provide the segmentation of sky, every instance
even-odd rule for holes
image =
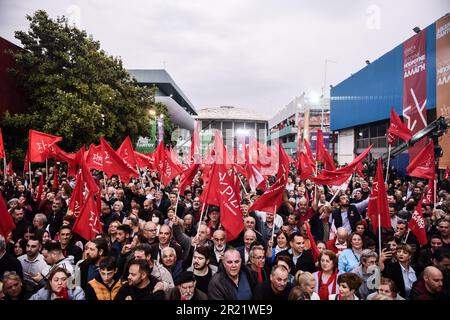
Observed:
[[[25,17],[40,9],[46,10],[52,18],[63,15],[100,42],[102,47],[108,54],[121,58],[126,69],[166,69],[197,110],[208,107],[235,106],[271,117],[294,98],[304,92],[310,97],[322,94],[324,87],[328,96],[330,85],[336,85],[364,67],[366,60],[373,61],[414,35],[413,29],[416,25],[423,29],[450,11],[450,2],[446,0],[401,0],[397,1],[387,0],[229,0],[225,1],[211,0],[38,0],[0,0],[0,36],[20,45],[14,35],[15,30],[28,30],[29,24]]]

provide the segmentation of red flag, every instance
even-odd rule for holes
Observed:
[[[156,170],[160,172],[162,171],[164,164],[165,154],[166,156],[164,144],[163,140],[161,140],[156,149],[154,153],[155,159]]]
[[[1,193],[0,194],[0,234],[2,234],[6,240],[10,232],[16,228],[16,227],[11,215],[8,210],[5,202]]]
[[[323,170],[318,176],[311,178],[316,184],[331,185],[341,185],[346,182],[356,169],[359,163],[362,162],[367,155],[370,151],[373,146],[374,145],[370,145],[363,153],[358,156],[349,164],[345,167],[337,169],[333,171]]]
[[[92,144],[91,144],[89,148],[89,150],[85,160],[86,160],[86,164],[89,169],[92,169],[103,170],[103,156],[102,151],[100,146],[96,146]]]
[[[49,147],[63,139],[60,137],[29,129],[29,145],[28,149],[29,155],[29,162],[44,162],[48,157]]]
[[[173,161],[170,152],[171,151],[165,150],[165,157],[164,159],[162,171],[160,171],[161,176],[161,180],[164,186],[170,183],[170,181],[181,173],[181,168],[174,162]]]
[[[402,121],[399,116],[395,111],[394,108],[391,108],[390,122],[390,126],[387,133],[388,143],[392,145],[396,140],[398,138],[400,138],[406,141],[410,140],[413,134],[412,133],[408,128]]]
[[[102,152],[103,160],[103,171],[107,173],[110,176],[116,174],[120,177],[123,182],[128,182],[131,177],[140,177],[137,171],[126,163],[123,160],[115,151],[105,140],[102,136],[100,139],[100,144]]]
[[[24,165],[24,171],[26,174],[29,170],[29,164],[28,149],[25,156]]]
[[[281,143],[278,144],[279,160],[279,164],[278,169],[277,178],[276,182],[265,191],[263,195],[258,198],[252,205],[249,209],[249,212],[257,210],[267,212],[274,212],[276,207],[279,208],[283,199],[283,193],[285,189],[289,172],[289,165],[290,167],[289,158],[283,148]]]
[[[57,165],[55,163],[53,174],[53,179],[52,188],[53,190],[57,190],[59,186],[58,175],[59,174]]]
[[[187,186],[192,183],[193,180],[197,173],[200,166],[200,164],[196,164],[194,161],[187,170],[182,173],[181,176],[179,187],[179,191],[180,195],[184,196],[184,194],[186,187]]]
[[[219,176],[217,170],[217,165],[219,164],[214,163],[211,170],[209,171],[208,182],[206,186],[202,192],[200,196],[200,202],[206,204],[220,206],[220,200],[218,196],[217,190],[219,190]]]
[[[48,157],[49,157],[53,158],[57,160],[66,162],[68,165],[68,176],[75,176],[76,174],[77,158],[78,151],[76,154],[70,154],[61,149],[58,145],[54,144],[53,145],[49,147]]]
[[[77,217],[78,217],[80,213],[81,207],[83,203],[83,195],[84,183],[82,178],[82,174],[81,172],[77,175],[76,180],[75,187],[70,197],[68,207],[70,211],[72,211],[76,218]]]
[[[433,204],[435,203],[434,194],[434,181],[433,179],[429,179],[428,182],[428,188],[427,193],[425,197],[423,197],[422,202],[424,204]]]
[[[88,167],[84,158],[85,157],[82,157],[81,164],[81,171],[82,177],[87,186],[90,192],[94,192],[95,193],[99,192],[99,189],[97,184],[94,180],[91,173],[89,168]]]
[[[365,179],[365,176],[362,170],[364,169],[364,167],[361,161],[357,166],[356,165],[355,171],[361,178]]]
[[[151,153],[145,154],[140,153],[136,151],[134,153],[137,165],[141,168],[146,168],[146,167],[152,170],[155,170],[156,168],[155,163],[155,159],[154,154]]]
[[[250,188],[253,192],[255,192],[258,185],[265,181],[265,180],[260,171],[252,164],[246,164],[245,169],[245,176],[249,184]]]
[[[38,203],[39,202],[41,201],[41,197],[44,191],[44,178],[43,174],[41,174],[40,179],[39,185],[37,191],[37,195],[35,199]]]
[[[231,169],[232,163],[229,157],[220,132],[219,130],[216,130],[214,141],[213,150],[215,154],[214,158],[216,163],[221,164],[225,164],[228,170],[230,167]]]
[[[298,156],[299,156],[298,163],[298,170],[300,178],[303,180],[307,179],[309,177],[314,174],[314,168],[312,167],[307,155],[303,152],[300,152]]]
[[[97,211],[99,214],[99,216],[101,212],[101,208],[102,202],[100,193],[97,193],[96,198],[96,203]]]
[[[432,140],[430,140],[423,150],[413,159],[407,167],[406,170],[410,176],[421,178],[430,179],[434,179],[435,175],[435,163],[434,148],[434,144]]]
[[[316,157],[317,161],[320,161],[324,163],[324,169],[332,171],[336,170],[336,167],[333,159],[325,146],[323,136],[322,130],[318,129],[317,132],[316,153]]]
[[[76,220],[73,227],[73,231],[88,241],[92,239],[97,235],[102,233],[102,227],[100,222],[100,218],[96,205],[93,192],[89,192],[89,194],[86,201],[80,210],[80,214]]]
[[[381,158],[378,158],[378,162],[376,175],[374,181],[370,197],[367,211],[367,215],[371,220],[373,227],[374,232],[376,232],[378,225],[378,215],[380,215],[380,221],[381,227],[386,228],[391,228],[391,223],[388,205],[387,194],[384,182],[382,165]]]
[[[305,138],[304,143],[304,149],[306,150],[306,154],[309,162],[312,167],[315,168],[316,164],[316,160],[315,162],[309,143]]]
[[[422,201],[421,199],[416,207],[416,208],[409,222],[408,227],[418,239],[420,246],[424,246],[428,243],[427,236],[425,228],[425,224],[422,211]]]
[[[5,153],[3,140],[1,128],[0,129],[0,159],[5,158]]]
[[[136,168],[137,164],[137,162],[135,156],[134,149],[131,140],[129,136],[127,136],[121,145],[117,150],[117,153],[128,166],[132,168]]]
[[[310,230],[310,227],[308,223],[304,223],[305,228],[307,233],[308,239],[310,240],[311,248],[313,255],[314,261],[317,262],[319,258],[320,252],[317,246],[312,234]]]
[[[232,240],[238,237],[241,232],[244,228],[242,211],[240,205],[241,201],[239,193],[239,185],[236,185],[234,178],[234,171],[227,169],[225,164],[216,164],[217,173],[219,185],[219,188],[215,189],[219,193],[220,209],[220,222],[224,229],[227,235],[227,242],[228,239]]]

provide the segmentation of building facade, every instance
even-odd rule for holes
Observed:
[[[429,124],[437,118],[436,107],[437,76],[436,59],[436,22],[422,30],[415,29],[417,34],[394,48],[373,62],[367,61],[365,67],[337,85],[331,88],[331,129],[337,137],[335,147],[339,163],[347,163],[353,160],[354,156],[364,151],[371,144],[375,145],[371,151],[371,159],[375,159],[387,152],[388,147],[386,135],[389,125],[390,111],[392,107],[399,115],[404,117],[404,121],[415,134],[418,128],[414,132],[414,121],[407,121],[411,116],[410,109],[414,107],[418,110],[426,104],[425,110],[421,116]],[[419,88],[424,90],[424,102],[408,104],[405,100],[415,93],[411,90],[405,90],[406,86],[405,82],[412,73],[423,72],[423,80]],[[407,150],[390,161],[403,175],[410,159]],[[416,49],[416,45],[408,45],[419,37],[423,40],[424,52],[412,59],[406,58],[409,51]],[[418,61],[422,62],[411,72],[407,68]]]

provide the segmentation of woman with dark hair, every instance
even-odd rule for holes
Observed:
[[[318,293],[321,300],[328,300],[329,295],[339,293],[339,286],[337,282],[338,272],[338,259],[336,255],[333,251],[329,250],[324,250],[319,256],[318,265],[319,271],[312,273],[315,280],[315,292]]]
[[[403,297],[407,298],[414,282],[417,281],[416,271],[412,268],[411,263],[413,251],[410,245],[404,244],[398,244],[396,252],[396,257],[397,261],[393,263],[387,264],[382,272],[383,276],[390,279],[394,281],[395,284],[398,289],[399,294]]]
[[[349,238],[349,247],[341,252],[339,256],[338,263],[338,268],[340,272],[350,272],[359,265],[360,261],[360,257],[363,249],[363,238],[359,233],[353,232]]]
[[[19,239],[15,242],[13,252],[14,250],[14,256],[17,257],[18,257],[26,253],[26,246],[27,240],[26,240],[22,238],[20,239]]]
[[[339,285],[339,294],[333,294],[329,296],[329,300],[359,300],[355,293],[359,288],[361,284],[361,280],[357,274],[349,272],[339,275],[337,281]]]
[[[28,300],[85,300],[85,296],[84,292],[81,288],[77,286],[72,289],[68,289],[68,280],[71,275],[68,271],[64,268],[57,267],[49,273],[45,287],[41,289]]]
[[[287,233],[281,230],[276,234],[275,241],[275,247],[273,247],[273,240],[269,240],[268,242],[268,246],[266,252],[266,263],[270,266],[274,265],[276,255],[281,251],[289,249],[289,237]]]

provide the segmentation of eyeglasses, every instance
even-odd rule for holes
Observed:
[[[158,230],[156,229],[144,229],[144,231],[155,232]]]
[[[257,256],[252,258],[259,260],[263,260],[266,258],[263,256]]]

